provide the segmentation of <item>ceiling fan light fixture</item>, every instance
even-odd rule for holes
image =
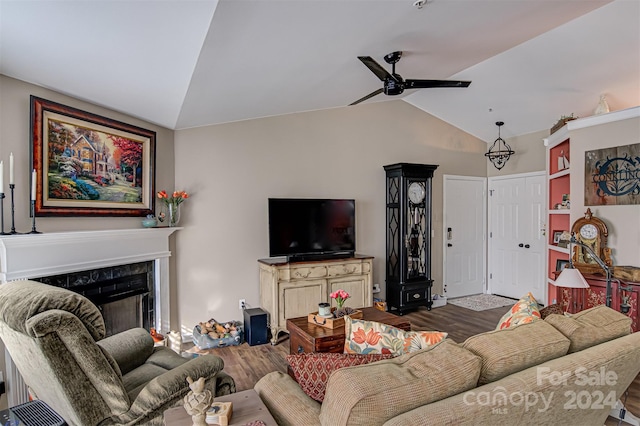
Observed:
[[[498,170],[502,169],[512,154],[516,154],[507,143],[500,136],[500,127],[505,123],[500,121],[495,123],[498,127],[498,137],[493,143],[489,149],[487,153],[484,154],[492,163]]]

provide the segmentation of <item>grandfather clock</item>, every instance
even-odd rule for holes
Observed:
[[[401,315],[406,311],[423,306],[430,310],[432,305],[431,292],[433,281],[431,277],[431,235],[432,231],[431,214],[432,180],[434,172],[438,166],[406,163],[399,163],[385,166],[386,178],[386,287],[387,306],[390,312]]]

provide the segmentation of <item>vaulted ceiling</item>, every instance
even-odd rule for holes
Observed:
[[[389,71],[383,55],[399,49],[405,53],[395,69],[403,78],[473,80],[469,88],[410,89],[395,97],[380,94],[365,102],[381,102],[399,98],[487,142],[496,139],[495,121],[504,121],[503,138],[550,128],[563,115],[591,116],[602,93],[613,110],[640,105],[640,0],[508,0],[427,0],[420,9],[412,0],[222,0],[218,1],[136,0],[0,0],[0,73],[103,106],[173,129],[178,129],[329,108],[347,107],[350,103],[383,86],[381,81],[356,58],[369,55]]]

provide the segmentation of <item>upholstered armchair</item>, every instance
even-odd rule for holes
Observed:
[[[104,322],[98,308],[83,296],[68,290],[32,281],[16,281],[0,285],[0,336],[34,398],[43,400],[71,425],[161,425],[164,411],[180,403],[189,390],[187,376],[194,378],[205,377],[208,389],[216,396],[235,392],[235,384],[232,378],[223,372],[223,360],[213,354],[188,360],[166,347],[156,347],[149,333],[143,329],[133,329],[105,338]]]

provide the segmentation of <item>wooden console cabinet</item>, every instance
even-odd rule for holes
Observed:
[[[343,289],[351,295],[344,305],[355,308],[368,307],[373,305],[372,284],[372,268],[373,256],[356,255],[355,257],[327,260],[292,262],[288,262],[282,258],[262,259],[258,260],[260,272],[260,306],[269,313],[269,326],[272,334],[271,343],[275,345],[278,339],[278,334],[283,331],[287,333],[286,324],[286,319],[307,316],[310,312],[318,312],[318,302],[333,302],[330,297],[331,293],[339,289]]]
[[[567,313],[574,313],[600,305],[606,305],[606,278],[595,275],[584,275],[590,287],[586,289],[558,288],[557,293],[557,302]],[[614,277],[612,281],[612,304],[611,308],[617,311],[622,311],[624,306],[625,314],[630,317],[632,321],[631,327],[634,333],[640,330],[639,296],[640,290],[640,282],[619,279]],[[560,273],[553,273],[557,276]]]

